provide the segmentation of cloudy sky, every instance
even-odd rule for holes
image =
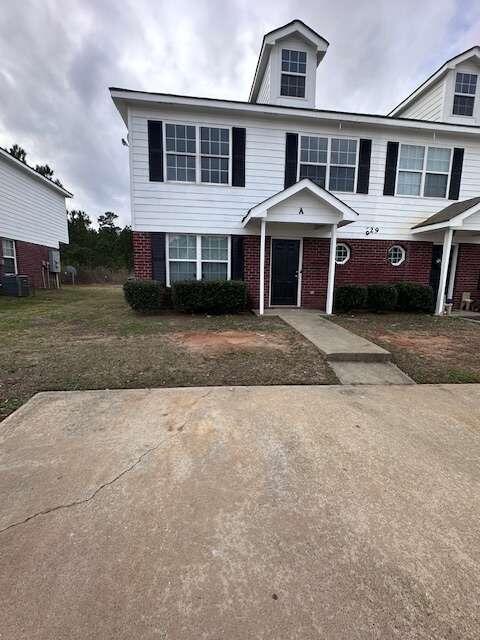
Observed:
[[[18,143],[27,150],[29,164],[48,162],[75,197],[68,207],[85,209],[93,219],[106,210],[116,210],[124,224],[129,222],[128,168],[127,151],[120,143],[127,132],[110,99],[107,86],[243,100],[247,99],[263,34],[297,16],[330,41],[330,47],[318,73],[317,105],[323,108],[381,113],[387,112],[448,58],[480,42],[480,1],[471,0],[334,0],[181,0],[0,0],[0,147]]]

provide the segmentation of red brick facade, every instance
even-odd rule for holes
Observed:
[[[342,240],[350,247],[351,257],[345,265],[336,265],[335,285],[351,284],[390,283],[402,281],[413,281],[428,285],[429,281],[432,257],[432,244],[427,242],[368,240]],[[325,309],[328,272],[329,249],[330,241],[325,238],[303,238],[301,305],[307,308]],[[252,306],[259,308],[259,264],[260,240],[258,236],[246,236],[244,243],[245,265],[245,277]],[[387,260],[388,249],[397,243],[406,250],[406,259],[400,266],[394,267]],[[270,237],[266,238],[265,290],[265,304],[268,306],[270,278]]]
[[[472,244],[460,244],[457,262],[454,292],[454,305],[458,307],[463,292],[470,292],[474,300],[480,300],[480,245]]]
[[[429,284],[432,261],[432,243],[421,241],[354,240],[340,239],[351,248],[350,260],[344,265],[336,265],[335,285],[353,284],[366,285],[372,283],[391,283],[403,281],[414,281],[425,285]],[[307,308],[325,309],[328,269],[329,247],[329,238],[303,238],[301,305]],[[480,245],[460,244],[455,284],[455,302],[457,306],[463,291],[470,291],[476,299],[480,297]],[[256,236],[244,236],[244,277],[247,287],[251,308],[259,308],[259,283],[260,237]],[[150,233],[133,232],[135,277],[149,280],[152,276],[152,246]],[[406,250],[406,260],[396,268],[388,262],[387,253],[390,247],[398,244]],[[265,306],[269,305],[270,283],[270,237],[267,235],[265,258]]]
[[[49,247],[17,240],[15,240],[15,247],[17,266],[17,273],[20,275],[25,275],[29,277],[32,285],[36,288],[42,288],[48,285],[48,270],[42,265],[49,261]],[[0,274],[4,272],[0,265]]]
[[[134,273],[136,278],[143,279],[151,279],[153,274],[152,267],[152,257],[151,234],[143,232],[133,232]]]

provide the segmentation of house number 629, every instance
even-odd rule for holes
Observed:
[[[367,236],[372,234],[380,232],[378,227],[369,226],[371,227],[367,227],[366,232],[366,234]]]

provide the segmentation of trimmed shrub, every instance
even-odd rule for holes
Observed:
[[[367,297],[367,305],[370,310],[378,312],[394,310],[397,304],[398,296],[397,290],[394,285],[374,284],[370,284],[367,289],[368,292]]]
[[[151,280],[137,280],[133,279],[125,282],[123,288],[125,298],[130,307],[136,311],[142,313],[151,313],[160,311],[171,307],[171,297],[170,290],[159,282]]]
[[[334,293],[334,305],[335,311],[344,312],[356,309],[360,309],[365,307],[367,302],[367,287],[356,285],[346,285],[342,286],[336,287]]]
[[[434,305],[434,295],[433,290],[431,287],[412,282],[403,282],[395,284],[398,295],[397,307],[400,311],[417,312],[432,312]]]
[[[195,313],[223,314],[224,313],[236,313],[245,309],[247,297],[247,292],[245,283],[241,281],[235,281],[199,281],[177,282],[172,285],[172,296],[174,308],[181,311]]]

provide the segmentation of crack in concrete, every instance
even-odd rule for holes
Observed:
[[[33,514],[17,522],[12,523],[0,530],[0,534],[16,527],[24,524],[40,516],[49,514],[59,510],[66,509],[88,503],[94,499],[102,490],[114,484],[124,476],[135,469],[142,461],[146,457],[151,453],[160,448],[162,444],[179,436],[192,417],[192,412],[199,402],[200,402],[212,393],[213,389],[212,388],[194,401],[188,408],[190,412],[188,416],[181,425],[179,425],[174,433],[164,438],[156,444],[145,451],[131,464],[110,480],[102,484],[98,487],[86,498],[48,508]]]

